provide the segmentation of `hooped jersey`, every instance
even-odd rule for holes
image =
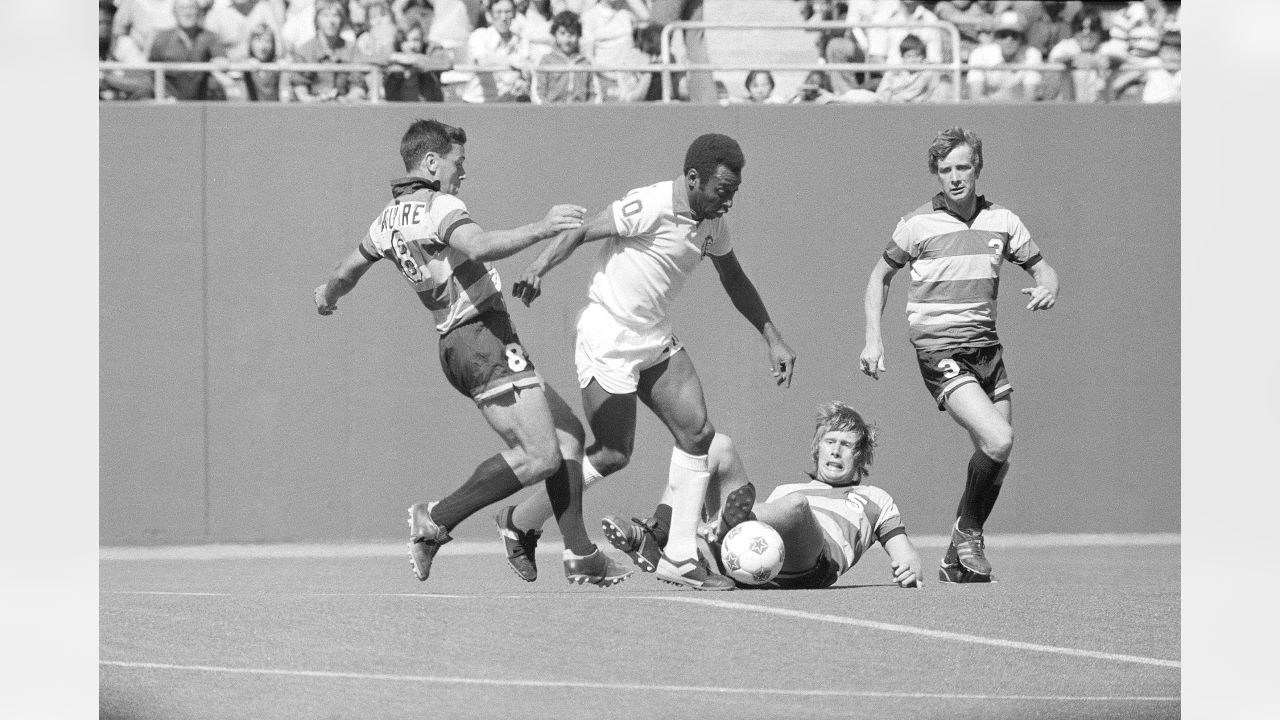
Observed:
[[[606,240],[600,251],[589,288],[589,299],[603,306],[621,323],[634,327],[650,327],[667,321],[670,305],[705,255],[725,255],[732,249],[729,228],[723,217],[697,221],[693,219],[681,178],[631,190],[610,206],[616,235]]]
[[[362,254],[371,261],[386,258],[394,263],[427,309],[432,312],[437,332],[441,335],[487,311],[505,311],[500,279],[496,270],[484,262],[473,260],[449,244],[452,233],[460,227],[473,222],[464,203],[456,196],[439,192],[437,183],[416,178],[393,182],[393,199],[372,223],[360,247]]]
[[[839,564],[840,573],[847,572],[873,544],[905,532],[905,527],[896,504],[887,492],[875,486],[863,485],[835,487],[817,480],[808,482],[778,485],[769,496],[766,502],[771,502],[789,494],[796,493],[805,496],[825,538],[828,555]]]
[[[978,197],[976,215],[968,223],[949,211],[941,192],[928,203],[900,220],[883,254],[884,259],[895,269],[910,263],[912,280],[906,309],[911,343],[919,350],[938,350],[966,346],[985,346],[998,344],[996,325],[999,274],[1004,260],[1029,269],[1042,259],[1039,249],[1019,217],[1008,209]]]

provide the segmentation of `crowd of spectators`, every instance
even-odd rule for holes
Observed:
[[[661,72],[638,69],[661,62],[661,27],[677,20],[703,20],[704,0],[100,0],[100,62],[208,62],[211,70],[164,71],[164,99],[300,102],[431,101],[565,103],[640,102],[662,99]],[[764,69],[749,72],[740,95],[731,92],[709,72],[674,73],[673,99],[725,103],[880,103],[1054,101],[1178,102],[1180,98],[1180,2],[1165,0],[1092,3],[1044,0],[794,0],[804,21],[849,21],[851,28],[813,28],[816,63],[867,63],[881,68],[810,72],[794,95],[778,94],[774,74]],[[149,99],[156,96],[152,70],[110,68],[99,71],[100,100]],[[686,29],[681,37],[684,62],[711,63],[702,29]],[[380,70],[318,70],[314,65],[374,65]],[[950,65],[958,56],[964,72],[958,87]],[[960,37],[956,48],[950,35],[938,22],[954,24]]]

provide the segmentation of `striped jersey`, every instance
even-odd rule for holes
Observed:
[[[884,260],[896,269],[910,263],[912,280],[906,309],[911,343],[919,350],[938,350],[966,346],[990,346],[999,342],[996,330],[996,304],[1001,266],[1007,260],[1028,270],[1042,259],[1039,249],[1016,214],[979,196],[975,215],[968,222],[948,210],[943,194],[939,193],[930,202],[900,220],[883,254]]]
[[[895,535],[905,533],[905,528],[898,508],[887,492],[875,486],[859,485],[835,487],[817,480],[808,482],[778,485],[769,496],[766,502],[771,502],[789,494],[796,493],[805,496],[825,538],[828,556],[838,562],[841,573],[847,572],[875,542],[884,542]]]
[[[632,190],[610,205],[616,235],[605,241],[597,259],[589,289],[590,300],[603,306],[618,321],[631,327],[649,327],[667,321],[670,305],[696,267],[707,254],[721,256],[732,250],[728,223],[721,217],[696,221],[688,204],[682,177],[675,182],[667,181]]]
[[[386,258],[395,264],[426,308],[432,312],[437,332],[442,335],[488,311],[506,311],[497,270],[484,262],[473,260],[449,245],[451,235],[457,228],[473,222],[464,203],[456,196],[439,192],[439,183],[421,178],[409,177],[393,182],[393,199],[372,223],[360,246],[361,253],[371,261]]]

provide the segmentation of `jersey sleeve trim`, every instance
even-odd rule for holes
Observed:
[[[1016,263],[1025,269],[1029,269],[1043,260],[1042,254],[1037,253],[1021,263]]]
[[[905,535],[906,533],[905,527],[899,525],[879,535],[877,539],[882,545],[886,544],[888,540],[899,535]]]
[[[888,265],[896,269],[901,269],[905,266],[905,262],[900,262],[891,257],[887,249],[882,255],[882,257]]]
[[[441,242],[446,245],[450,245],[451,236],[455,230],[462,226],[469,224],[475,224],[475,221],[468,217],[462,217],[457,220],[448,226],[441,235]]]
[[[359,251],[363,257],[371,262],[375,262],[383,258],[382,256],[376,253],[367,246],[371,244],[370,238],[366,237],[360,244],[358,247]]]

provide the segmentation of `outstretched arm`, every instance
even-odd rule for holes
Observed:
[[[528,307],[541,293],[541,277],[568,258],[582,244],[614,236],[616,233],[611,210],[606,208],[590,220],[576,228],[560,234],[556,239],[549,243],[539,255],[517,278],[512,286],[512,295],[518,298]]]
[[[774,326],[756,288],[741,266],[733,250],[721,256],[712,255],[712,261],[719,275],[720,281],[736,309],[761,333],[768,345],[771,371],[777,385],[789,387],[796,359],[796,355],[783,340],[780,331]]]
[[[888,539],[884,544],[885,549],[890,557],[894,582],[901,587],[924,587],[923,567],[918,552],[905,533],[900,533]]]
[[[325,283],[315,288],[313,295],[319,314],[323,316],[332,315],[336,310],[336,301],[354,288],[362,276],[375,262],[364,255],[360,249],[356,249],[339,261]]]
[[[892,280],[898,270],[881,257],[871,272],[864,296],[864,305],[866,326],[865,331],[865,344],[859,360],[861,371],[875,379],[885,370],[882,335],[880,322],[885,302]]]
[[[1021,294],[1029,295],[1031,299],[1026,308],[1032,311],[1051,308],[1055,305],[1059,288],[1059,283],[1056,271],[1046,261],[1042,260],[1026,270],[1037,283],[1035,287],[1020,289]]]
[[[497,260],[508,257],[540,241],[554,236],[562,231],[580,227],[586,209],[576,205],[556,205],[551,208],[542,220],[513,229],[485,231],[473,222],[455,228],[449,240],[450,246],[464,253],[472,260],[483,261]]]

